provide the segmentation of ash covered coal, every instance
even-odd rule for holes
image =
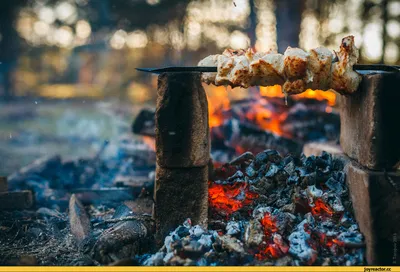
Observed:
[[[130,200],[135,196],[139,195],[144,186],[147,190],[152,190],[154,182],[155,158],[155,152],[148,144],[140,140],[134,140],[128,135],[120,137],[115,143],[106,141],[94,156],[75,160],[66,160],[57,155],[41,158],[15,172],[8,177],[9,190],[30,190],[34,192],[36,206],[64,210],[67,206],[71,194],[76,194],[81,201],[87,204],[92,203],[111,204],[115,202],[120,203],[125,200]]]
[[[255,156],[249,152],[228,164],[224,165],[215,171],[215,180],[209,182],[209,229],[205,230],[198,226],[193,226],[189,219],[166,237],[162,248],[154,254],[141,256],[137,258],[142,265],[307,265],[364,265],[364,239],[354,218],[343,171],[343,162],[327,153],[317,157],[294,157],[290,156],[282,157],[277,151],[267,150]]]

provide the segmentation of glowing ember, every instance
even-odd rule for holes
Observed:
[[[235,183],[231,185],[229,184],[217,184],[210,182],[209,189],[209,200],[210,206],[216,210],[221,211],[228,215],[238,210],[244,206],[252,203],[254,199],[258,197],[258,194],[249,191],[247,183]]]
[[[337,239],[332,237],[328,237],[325,233],[322,233],[321,232],[319,241],[322,246],[332,247],[335,244],[342,247],[345,245],[344,242],[341,241]]]
[[[311,211],[313,215],[317,216],[324,215],[332,216],[333,214],[333,210],[320,199],[317,199],[314,204],[314,207],[312,207]]]
[[[276,232],[277,230],[278,232],[278,228],[277,228],[275,223],[271,217],[272,216],[268,213],[266,213],[261,221],[261,225],[262,224],[264,228],[264,232],[267,237],[270,236],[271,236],[271,234]]]
[[[284,255],[282,251],[279,249],[278,245],[268,242],[270,243],[262,244],[259,249],[259,253],[255,254],[255,257],[260,260],[264,260],[268,258],[268,259],[275,258],[275,259],[280,257]]]
[[[262,219],[260,221],[263,227],[265,235],[265,242],[261,244],[259,248],[258,247],[259,253],[255,254],[255,257],[260,260],[263,260],[269,258],[278,258],[282,256],[288,252],[282,252],[282,251],[278,245],[274,243],[274,241],[272,237],[274,233],[278,231],[278,229],[275,222],[269,213],[266,213]]]

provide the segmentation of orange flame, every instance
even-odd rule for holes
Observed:
[[[222,86],[216,87],[212,87],[210,86],[206,88],[208,89],[212,89],[207,93],[211,93],[207,96],[208,102],[209,122],[209,126],[210,128],[222,125],[224,121],[224,116],[222,116],[223,110],[226,110],[230,108],[230,102],[226,88]]]
[[[238,210],[244,206],[252,203],[254,199],[258,197],[258,194],[249,191],[247,183],[243,183],[225,184],[216,184],[210,182],[209,189],[209,200],[210,206],[217,210],[222,211],[228,215]]]
[[[147,136],[143,136],[143,141],[150,149],[155,151],[156,149],[155,139],[153,137]]]
[[[308,89],[304,92],[293,96],[292,97],[296,100],[303,98],[310,99],[315,99],[321,101],[326,100],[329,106],[334,106],[336,102],[336,94],[333,92],[329,91],[315,90]],[[276,85],[274,86],[262,87],[261,85],[260,89],[260,93],[262,96],[269,97],[284,97],[283,93],[280,85]]]

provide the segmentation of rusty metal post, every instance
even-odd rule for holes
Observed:
[[[210,158],[210,148],[207,99],[205,91],[201,84],[200,73],[188,73],[164,73],[159,76],[155,122],[156,126],[156,151],[157,161],[156,178],[154,194],[155,204],[153,214],[156,224],[158,242],[163,242],[164,237],[171,231],[184,222],[185,218],[190,218],[194,224],[199,224],[206,227],[208,214],[208,165]]]

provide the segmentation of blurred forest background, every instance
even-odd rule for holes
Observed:
[[[121,126],[127,130],[135,112],[147,103],[155,103],[156,76],[136,72],[135,67],[158,67],[172,65],[196,65],[199,60],[207,55],[222,52],[226,47],[245,48],[251,46],[258,50],[276,49],[283,53],[288,45],[300,47],[307,50],[322,45],[332,49],[338,49],[342,37],[351,34],[355,36],[356,44],[361,50],[361,63],[400,64],[400,0],[187,0],[0,0],[0,156],[4,159],[0,167],[0,174],[8,174],[37,157],[54,153],[80,156],[98,148],[102,141],[120,134]],[[243,96],[245,92],[228,92]]]
[[[381,63],[394,64],[400,61],[399,47],[400,43],[400,0],[394,0],[192,0],[5,0],[0,2],[0,93],[3,99],[15,96],[36,95],[57,98],[80,96],[99,97],[110,95],[128,98],[134,102],[141,102],[154,98],[150,78],[135,71],[134,67],[154,67],[170,65],[196,65],[199,59],[209,54],[220,52],[226,47],[239,48],[252,46],[259,50],[278,49],[281,53],[290,45],[308,49],[321,45],[337,50],[343,35],[353,34],[361,51],[361,63]]]

